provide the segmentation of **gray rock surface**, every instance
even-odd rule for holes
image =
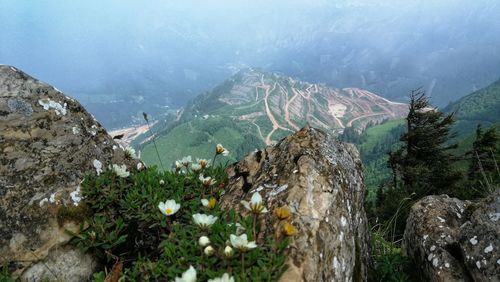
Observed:
[[[443,195],[437,196],[428,196],[415,203],[411,210],[407,223],[403,240],[403,252],[413,260],[424,281],[500,281],[500,257],[499,253],[500,239],[500,192],[498,189],[494,194],[483,200],[476,203],[468,201],[463,201]]]
[[[30,273],[41,273],[32,269],[40,268],[39,261],[45,260],[51,253],[67,243],[70,238],[65,230],[78,231],[83,208],[77,205],[81,199],[79,192],[79,184],[86,173],[95,173],[113,163],[134,165],[133,161],[126,158],[124,152],[112,139],[105,130],[80,104],[51,86],[37,80],[13,67],[0,65],[0,254],[0,266],[7,263],[16,270],[18,275],[26,271]],[[72,268],[66,265],[64,271],[67,275],[71,275]],[[65,211],[63,218],[61,209]]]
[[[229,180],[225,195],[221,199],[222,206],[233,207],[243,211],[241,200],[249,201],[253,192],[258,191],[262,196],[270,212],[261,217],[263,226],[259,240],[273,236],[279,237],[280,220],[271,212],[276,208],[285,205],[289,207],[292,213],[291,222],[298,230],[287,250],[287,262],[289,266],[280,281],[366,281],[370,250],[366,215],[363,206],[365,188],[363,182],[362,166],[357,151],[353,146],[339,142],[330,136],[314,128],[307,127],[284,139],[274,146],[253,153],[228,168]]]
[[[94,268],[97,266],[93,258],[90,254],[86,254],[79,250],[66,246],[67,247],[56,248],[45,258],[39,263],[33,265],[24,272],[20,280],[33,282],[37,281],[88,281],[92,277]]]

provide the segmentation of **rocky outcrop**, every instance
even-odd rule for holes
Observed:
[[[125,157],[125,153],[113,140],[93,117],[77,102],[53,87],[39,81],[12,67],[0,65],[0,254],[0,265],[8,264],[23,279],[32,281],[35,276],[39,281],[46,275],[50,279],[63,277],[65,281],[76,281],[91,274],[94,266],[93,260],[85,255],[65,245],[70,238],[66,230],[77,232],[86,209],[80,205],[79,184],[86,173],[99,173],[112,163],[133,165],[132,161]],[[74,264],[70,261],[80,261]]]
[[[220,199],[223,207],[237,207],[242,211],[241,200],[250,200],[252,193],[259,190],[270,212],[281,206],[288,206],[292,214],[292,223],[298,230],[287,250],[288,269],[282,277],[280,281],[366,281],[369,262],[369,253],[367,222],[363,204],[365,189],[363,182],[362,167],[357,151],[353,146],[339,142],[328,135],[316,129],[306,127],[281,141],[276,145],[253,153],[228,168],[229,180],[225,195]],[[275,236],[278,219],[270,213],[262,217],[262,230],[259,239]]]
[[[499,254],[500,238],[500,189],[492,195],[477,203],[450,198],[446,195],[434,196],[427,196],[416,203],[412,208],[406,226],[403,242],[403,252],[413,260],[418,268],[416,272],[421,274],[424,281],[500,281],[500,258]]]

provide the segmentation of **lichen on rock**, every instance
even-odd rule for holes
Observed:
[[[77,232],[79,225],[77,216],[67,220],[60,226],[57,218],[59,206],[75,206],[81,199],[79,192],[79,184],[87,173],[97,173],[94,160],[101,160],[101,168],[113,163],[122,164],[127,162],[124,151],[112,149],[117,145],[102,126],[77,102],[54,88],[29,76],[16,68],[0,65],[0,254],[0,265],[9,262],[17,267],[17,274],[28,273],[36,273],[29,269],[37,268],[37,262],[42,261],[54,251],[67,243],[70,237],[65,230]],[[135,163],[130,163],[130,167],[135,167]],[[66,273],[71,273],[71,269],[66,269]]]
[[[264,198],[267,208],[271,211],[283,206],[288,206],[292,214],[292,223],[298,230],[290,244],[287,256],[288,269],[282,277],[280,281],[366,281],[369,262],[368,230],[366,216],[363,206],[365,187],[363,183],[362,166],[356,149],[352,146],[338,141],[317,129],[306,127],[287,137],[274,146],[252,153],[228,168],[229,182],[221,202],[223,206],[243,210],[240,200],[249,200],[253,192],[259,192]],[[279,219],[272,216],[264,216],[261,237],[274,236]]]
[[[498,189],[490,196],[476,203],[469,201],[463,201],[443,195],[426,196],[413,205],[408,219],[404,235],[402,248],[404,253],[412,259],[422,279],[428,281],[500,281],[500,268],[497,263],[498,257],[498,249],[500,245],[500,222],[494,221],[490,215],[500,212],[500,192]]]

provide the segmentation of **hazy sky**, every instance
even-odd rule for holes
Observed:
[[[381,0],[322,0],[263,0],[241,1],[230,0],[136,1],[128,0],[58,1],[0,0],[0,63],[13,65],[79,98],[86,99],[82,93],[100,92],[125,93],[140,92],[144,95],[155,95],[163,99],[161,103],[179,105],[203,91],[208,90],[243,66],[259,67],[315,82],[321,82],[340,87],[355,86],[366,88],[391,99],[402,100],[411,88],[423,86],[435,96],[438,104],[444,104],[477,88],[484,86],[500,77],[500,0],[427,0],[423,1]]]

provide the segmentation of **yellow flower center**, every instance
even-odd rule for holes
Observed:
[[[166,208],[165,211],[166,214],[168,215],[172,213],[172,209],[168,208]]]
[[[256,214],[260,214],[264,208],[264,207],[260,202],[258,203],[250,203],[250,207],[253,213]]]
[[[220,154],[224,153],[225,150],[226,149],[221,146],[216,146],[216,154]]]

